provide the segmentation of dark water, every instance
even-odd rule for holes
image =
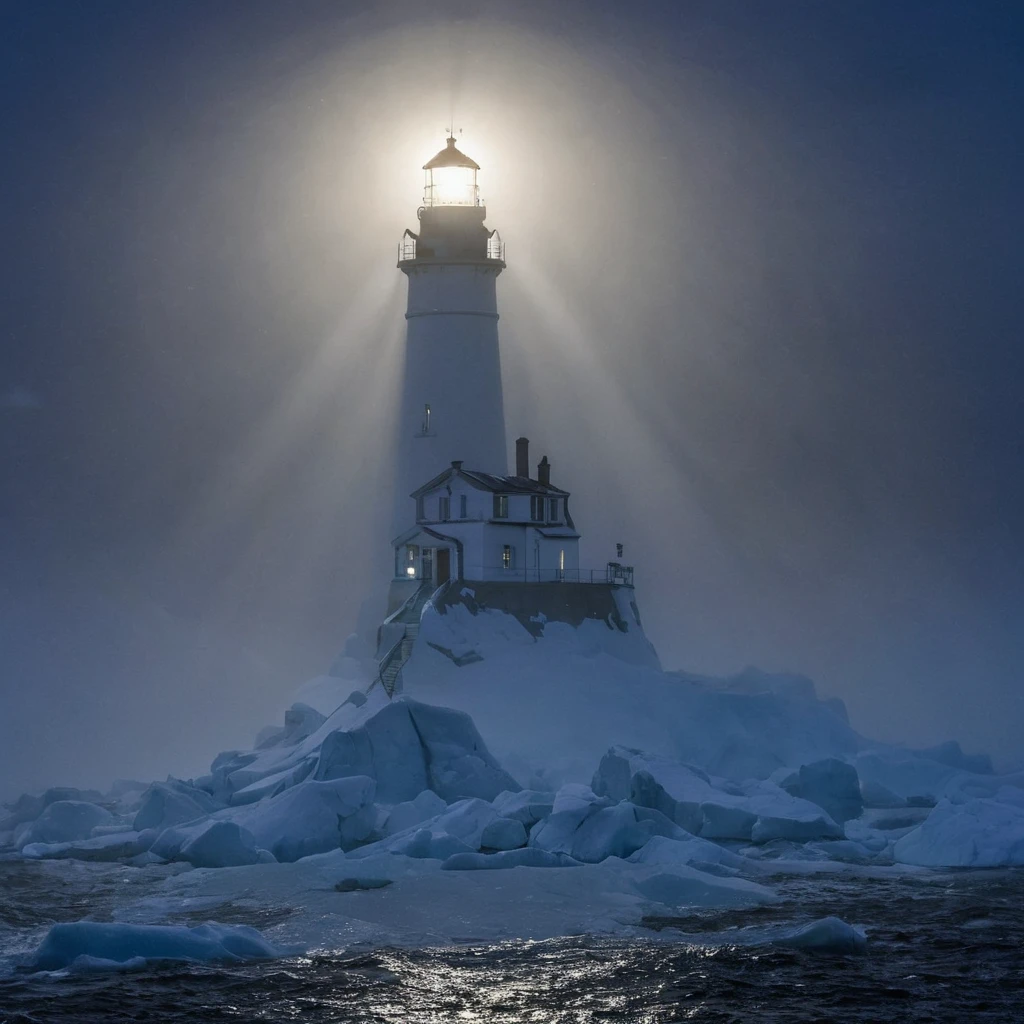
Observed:
[[[0,1021],[11,1022],[181,1021],[426,1022],[635,1022],[944,1021],[1024,1022],[1024,872],[989,872],[906,879],[777,879],[772,883],[786,899],[781,905],[749,911],[706,912],[648,921],[650,940],[567,939],[416,950],[385,949],[357,954],[313,956],[242,965],[165,965],[132,972],[78,976],[31,975],[19,970],[0,978]],[[106,917],[123,885],[139,884],[116,876],[54,888],[53,879],[20,865],[0,865],[0,925],[7,935],[51,921]],[[751,943],[778,928],[832,914],[867,927],[868,952],[849,956],[816,954]],[[231,915],[227,906],[221,914],[263,928],[275,923],[271,916]]]

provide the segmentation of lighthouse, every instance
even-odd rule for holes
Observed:
[[[424,165],[424,200],[417,212],[417,231],[407,229],[399,246],[398,267],[408,278],[405,360],[399,427],[394,523],[396,530],[405,522],[410,493],[450,461],[461,458],[469,465],[501,476],[508,471],[499,347],[496,281],[505,266],[503,244],[498,233],[485,227],[486,208],[481,201],[477,177],[479,165],[456,147],[456,138],[449,136],[445,147]]]

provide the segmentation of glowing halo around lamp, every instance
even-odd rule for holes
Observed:
[[[438,153],[422,167],[425,173],[423,202],[426,207],[447,206],[478,206],[480,202],[477,175],[479,165],[456,148],[454,137],[448,136],[446,148]]]

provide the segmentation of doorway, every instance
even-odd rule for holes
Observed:
[[[448,582],[451,577],[451,561],[450,557],[451,553],[449,548],[438,548],[436,554],[436,582],[438,586]]]

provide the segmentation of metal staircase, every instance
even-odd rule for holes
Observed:
[[[430,600],[434,588],[427,583],[420,587],[400,609],[386,621],[393,623],[400,623],[403,627],[403,632],[400,638],[378,662],[378,674],[368,689],[380,683],[390,699],[401,690],[401,675],[402,669],[411,655],[420,628],[419,623],[420,615],[425,604]]]
[[[399,682],[402,669],[411,655],[419,629],[418,623],[405,624],[404,634],[401,639],[381,661],[379,671],[378,678],[389,698],[393,697],[396,689],[400,689]]]

